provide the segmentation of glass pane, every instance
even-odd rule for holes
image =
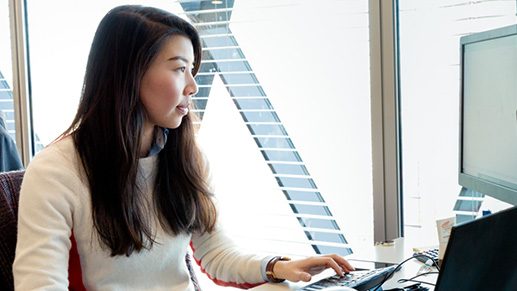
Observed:
[[[373,226],[371,157],[368,2],[360,0],[323,0],[316,3],[299,0],[290,0],[279,3],[275,0],[227,0],[218,6],[209,1],[147,1],[145,5],[156,6],[180,15],[195,24],[202,37],[204,49],[202,66],[196,80],[200,86],[195,102],[202,119],[199,140],[210,161],[221,211],[221,220],[238,237],[252,238],[256,247],[300,254],[313,254],[316,249],[343,252],[344,247],[328,248],[311,246],[301,221],[334,230],[332,237],[356,245],[371,245],[373,241]],[[108,10],[118,5],[138,1],[105,1],[27,0],[32,98],[34,130],[40,148],[48,144],[69,126],[76,112],[89,49],[98,23]],[[287,234],[299,241],[294,249],[289,241],[281,249],[279,235]],[[359,223],[349,224],[348,217],[353,217]],[[290,202],[318,202],[312,205]],[[314,215],[310,219],[299,215]],[[244,240],[243,245],[252,246]]]
[[[265,216],[274,218],[273,225],[280,233],[284,227],[306,227],[302,221],[313,221],[315,226],[340,230],[339,241],[349,241],[352,245],[373,245],[373,228],[371,156],[368,1],[323,1],[312,2],[293,0],[279,2],[275,0],[224,1],[217,11],[200,1],[180,1],[187,14],[198,26],[204,42],[206,59],[198,77],[205,84],[198,96],[208,97],[208,102],[199,107],[203,115],[199,138],[210,159],[221,207],[221,215],[229,229],[239,237],[243,237],[244,229],[251,228],[255,230],[254,240],[239,239],[245,245],[265,250],[273,248],[293,253],[312,253],[316,251],[336,251],[340,249],[280,242],[286,235],[278,235],[275,247],[263,239],[270,237],[260,220]],[[304,240],[315,237],[302,232],[289,240]],[[313,218],[293,216],[293,211],[297,214],[318,216]],[[347,217],[355,217],[356,224],[347,223]],[[298,202],[316,202],[313,206]],[[286,207],[286,199],[294,202]],[[223,211],[225,206],[232,211]],[[251,216],[257,219],[242,219]],[[254,207],[241,207],[246,204]]]
[[[199,140],[210,161],[220,209],[220,219],[238,243],[250,249],[293,255],[321,253],[347,253],[347,247],[312,244],[308,239],[315,238],[354,245],[373,245],[373,227],[370,105],[368,1],[359,0],[323,0],[315,2],[300,0],[226,0],[217,6],[210,1],[178,0],[146,1],[145,5],[160,7],[189,19],[200,31],[204,48],[202,66],[196,79],[200,87],[194,104],[202,118]],[[34,131],[42,146],[47,145],[69,126],[76,111],[89,49],[98,23],[108,10],[118,5],[138,1],[109,1],[27,0],[28,13]],[[314,230],[318,228],[330,230],[326,232]],[[354,223],[349,223],[349,217],[354,217]]]
[[[9,0],[1,0],[0,3],[0,74],[0,109],[5,117],[4,122],[7,128],[8,133],[14,141],[15,139],[14,116],[12,88],[12,68],[11,45],[10,29],[9,6]]]
[[[0,164],[0,171],[20,170],[22,167],[21,159],[16,144],[15,114],[14,114],[13,91],[12,63],[9,8],[9,1],[5,0],[0,0],[0,148],[2,151],[2,158],[7,159]]]
[[[460,211],[469,210],[475,213],[487,205],[482,206],[476,201],[457,201],[461,194],[457,180],[458,175],[459,85],[459,38],[463,35],[509,25],[516,23],[516,1],[473,1],[451,0],[428,1],[424,0],[399,0],[401,98],[403,177],[405,236],[413,241],[419,246],[438,245],[436,225],[435,220],[456,216],[458,221],[463,220],[466,213]]]

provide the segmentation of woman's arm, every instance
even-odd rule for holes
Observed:
[[[201,235],[195,234],[192,237],[191,244],[194,254],[194,258],[205,274],[218,285],[235,287],[245,289],[251,288],[268,282],[262,277],[262,262],[267,259],[262,256],[243,252],[238,248],[222,229],[218,227],[214,232]]]
[[[71,247],[70,237],[72,232],[73,218],[74,192],[78,190],[74,182],[78,180],[58,155],[53,154],[53,150],[46,149],[35,157],[29,166],[25,174],[21,189],[18,213],[18,233],[15,260],[13,266],[13,272],[16,290],[68,290],[68,283],[69,251]]]
[[[264,260],[268,261],[272,258],[242,253],[220,228],[218,230],[211,234],[205,234],[201,236],[193,236],[191,245],[194,252],[194,257],[196,261],[201,267],[203,272],[207,274],[216,284],[241,288],[246,289],[265,283],[263,276],[266,270]],[[345,259],[338,255],[325,255],[321,256],[316,256],[303,259],[288,261],[277,260],[272,267],[275,278],[284,279],[294,282],[303,281],[307,282],[311,280],[312,276],[320,273],[326,269],[331,268],[335,270],[337,274],[348,273],[354,269]]]
[[[332,254],[334,255],[327,255],[310,257],[305,259],[288,261],[277,261],[272,268],[275,276],[279,279],[285,279],[294,282],[302,281],[307,282],[311,280],[312,276],[320,273],[328,268],[332,268],[337,274],[341,276],[345,273],[355,270],[345,259],[338,255]]]

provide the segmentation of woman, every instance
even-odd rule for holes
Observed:
[[[158,9],[138,6],[119,6],[110,11],[100,23],[93,41],[88,61],[81,100],[75,119],[61,138],[40,152],[27,168],[20,195],[18,241],[13,269],[16,289],[23,290],[42,288],[48,290],[83,289],[102,290],[193,290],[184,258],[190,243],[195,259],[206,273],[218,284],[249,288],[270,281],[309,281],[311,275],[330,267],[340,274],[353,269],[344,259],[336,255],[289,261],[280,257],[265,257],[240,252],[223,232],[217,223],[217,213],[208,182],[208,167],[196,144],[189,106],[198,89],[194,79],[201,62],[201,46],[199,37],[193,26],[176,16]]]

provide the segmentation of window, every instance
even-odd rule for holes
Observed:
[[[373,244],[372,169],[372,145],[370,103],[370,67],[378,69],[376,63],[370,64],[369,34],[369,18],[381,20],[368,6],[374,3],[380,6],[388,1],[334,0],[307,1],[299,0],[244,0],[204,1],[189,0],[169,1],[145,2],[185,17],[199,29],[204,45],[204,58],[198,80],[200,91],[195,100],[202,118],[199,139],[211,162],[223,222],[239,242],[251,249],[297,255],[318,252],[346,251],[350,247]],[[394,2],[398,16],[399,75],[391,83],[400,84],[400,114],[404,234],[418,246],[432,244],[436,239],[435,219],[477,213],[488,208],[497,207],[497,203],[458,186],[457,179],[458,146],[459,36],[516,23],[516,2],[512,0],[486,1],[451,0],[427,1],[400,0]],[[43,1],[27,0],[34,130],[43,147],[68,127],[75,113],[89,47],[97,24],[108,9],[128,1]],[[398,184],[396,175],[385,175],[382,183]],[[384,128],[379,133],[388,136],[394,135]],[[383,83],[381,89],[396,85]],[[0,68],[5,77],[4,62]]]
[[[316,6],[302,1],[287,1],[281,4],[276,1],[226,1],[221,5],[214,5],[206,1],[183,1],[182,8],[201,33],[205,51],[202,68],[197,78],[200,89],[195,100],[203,118],[199,138],[210,160],[216,183],[216,192],[220,205],[223,224],[240,245],[254,251],[280,253],[294,256],[318,253],[339,253],[346,256],[350,251],[346,243],[353,245],[372,245],[373,239],[369,88],[367,3],[360,1],[320,1]],[[361,222],[354,225],[347,223],[351,215]],[[346,13],[350,21],[341,21]]]
[[[188,19],[199,29],[205,48],[201,71],[197,79],[200,89],[195,100],[202,119],[199,139],[211,162],[223,221],[239,242],[253,250],[291,254],[340,253],[344,255],[350,252],[350,245],[371,245],[373,241],[373,222],[371,169],[369,75],[368,5],[367,1],[318,1],[317,5],[298,0],[283,1],[229,0],[217,5],[209,1],[190,1],[150,1],[145,4],[168,10]],[[76,112],[88,51],[97,25],[108,10],[127,1],[42,1],[27,0],[27,4],[34,132],[40,148],[48,144],[68,127]],[[357,223],[347,223],[351,216]]]
[[[290,1],[280,5],[275,1],[227,1],[221,7],[204,1],[190,1],[182,4],[187,16],[195,23],[201,33],[205,49],[205,58],[198,79],[200,90],[196,99],[203,117],[200,138],[210,158],[222,207],[222,216],[233,235],[242,238],[242,245],[265,251],[279,248],[291,253],[349,253],[342,247],[345,242],[372,244],[371,169],[368,91],[369,87],[367,6],[358,2],[322,1],[316,5],[308,5],[301,1]],[[364,219],[364,224],[344,228],[346,215],[357,215]],[[350,15],[350,23],[338,24],[343,13]],[[307,238],[318,243],[308,244]],[[311,17],[319,20],[307,22]]]
[[[368,18],[380,23],[382,17],[369,10],[368,4],[380,5],[386,1],[324,0],[309,3],[301,0],[246,0],[208,1],[185,0],[181,1],[157,0],[145,4],[166,9],[187,18],[200,29],[205,47],[202,71],[197,78],[201,90],[195,101],[203,118],[199,138],[212,163],[223,219],[243,243],[270,251],[274,244],[275,251],[314,252],[328,247],[346,249],[343,239],[352,246],[373,243],[372,167],[385,174],[386,169],[372,163],[371,127],[370,102],[370,55]],[[461,214],[465,210],[482,211],[490,202],[477,193],[469,193],[457,185],[458,95],[458,71],[459,39],[461,35],[515,23],[516,4],[514,0],[485,1],[449,0],[429,1],[395,0],[398,7],[400,75],[392,83],[400,83],[401,121],[404,232],[406,236],[427,244],[436,238],[434,219]],[[41,149],[68,127],[75,113],[89,47],[97,24],[105,13],[114,6],[138,1],[103,1],[27,0],[27,8],[33,116],[33,131]],[[10,51],[5,41],[0,44],[0,69],[6,82],[10,83]],[[8,39],[8,18],[1,17],[0,39]],[[382,183],[398,184],[398,177],[385,175]],[[0,3],[0,15],[7,15],[7,0]],[[394,135],[384,128],[375,131],[387,136]],[[465,206],[464,197],[473,197],[470,207]],[[286,235],[293,240],[286,244],[280,243]],[[382,83],[382,88],[396,85]],[[357,223],[347,223],[352,216]]]
[[[199,140],[210,160],[220,206],[221,220],[238,243],[253,251],[280,253],[293,256],[320,253],[348,254],[351,248],[373,244],[372,169],[371,154],[368,1],[319,1],[315,4],[299,0],[279,1],[269,0],[229,0],[217,5],[207,1],[149,1],[144,4],[165,9],[186,18],[198,28],[204,45],[204,59],[197,80],[200,89],[194,101],[202,118]],[[34,131],[38,149],[47,145],[68,127],[76,112],[89,48],[97,25],[108,10],[127,1],[41,1],[27,0],[27,9]]]
[[[480,210],[500,207],[497,203],[470,191],[462,191],[457,181],[458,162],[459,80],[459,38],[463,35],[509,25],[516,23],[516,1],[465,1],[459,0],[427,1],[399,0],[400,61],[403,179],[405,236],[420,246],[438,244],[435,220],[455,216],[460,219],[467,214],[475,217]]]

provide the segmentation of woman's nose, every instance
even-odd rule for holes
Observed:
[[[185,88],[185,95],[188,96],[192,96],[198,93],[198,87],[194,77],[192,74],[189,74],[188,81],[187,79],[187,84]]]

